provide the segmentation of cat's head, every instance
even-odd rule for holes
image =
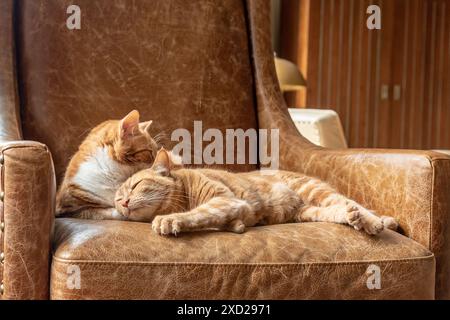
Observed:
[[[133,110],[122,119],[107,121],[93,129],[91,133],[87,138],[87,142],[94,144],[98,147],[107,148],[107,151],[111,158],[120,163],[133,165],[134,164],[146,163],[150,166],[154,159],[158,148],[158,144],[150,133],[152,121],[140,122],[140,116],[138,111]]]
[[[136,221],[144,221],[151,222],[156,215],[164,213],[170,207],[176,205],[180,199],[176,196],[177,187],[175,178],[171,175],[171,171],[181,167],[181,160],[176,156],[162,148],[157,154],[154,162],[151,168],[140,171],[125,181],[117,191],[115,197],[115,206],[118,212],[129,220]]]

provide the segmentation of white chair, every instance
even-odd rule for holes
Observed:
[[[348,147],[341,123],[338,115],[334,110],[314,109],[309,109],[289,108],[289,112],[297,128],[301,134],[313,143],[317,145],[329,148],[346,148]]]

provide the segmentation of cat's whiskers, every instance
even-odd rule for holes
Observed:
[[[181,211],[184,211],[186,208],[186,203],[184,201],[178,200],[173,200],[171,199],[169,203],[171,204],[169,206],[175,209],[177,209]]]

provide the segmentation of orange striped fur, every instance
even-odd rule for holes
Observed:
[[[111,219],[120,218],[114,207],[114,195],[116,190],[125,180],[138,171],[151,166],[155,157],[158,145],[148,132],[152,121],[139,122],[139,113],[135,109],[122,119],[103,122],[92,130],[81,144],[78,150],[72,158],[65,173],[64,179],[57,193],[56,216],[66,215],[83,218],[104,219]]]
[[[385,228],[396,229],[398,224],[392,217],[379,217],[361,205],[337,192],[329,185],[317,179],[296,173],[283,171],[277,171],[272,174],[258,172],[240,173],[231,173],[219,170],[174,168],[170,154],[163,149],[158,152],[152,168],[140,171],[127,180],[117,191],[115,201],[116,208],[121,215],[129,220],[151,222],[153,230],[159,234],[164,235],[207,229],[217,229],[241,233],[249,226],[295,222],[323,221],[346,224],[370,234],[377,234]]]

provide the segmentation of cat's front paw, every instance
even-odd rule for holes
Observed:
[[[167,235],[172,235],[170,234],[177,236],[177,234],[181,232],[181,222],[177,217],[171,216],[156,216],[153,221],[152,223],[152,227],[153,231],[160,235],[166,236]]]
[[[347,207],[347,220],[348,224],[352,226],[357,230],[363,230],[367,233],[371,235],[375,235],[380,233],[384,229],[384,225],[382,220],[374,214],[368,210],[359,205],[355,204],[348,204]]]

